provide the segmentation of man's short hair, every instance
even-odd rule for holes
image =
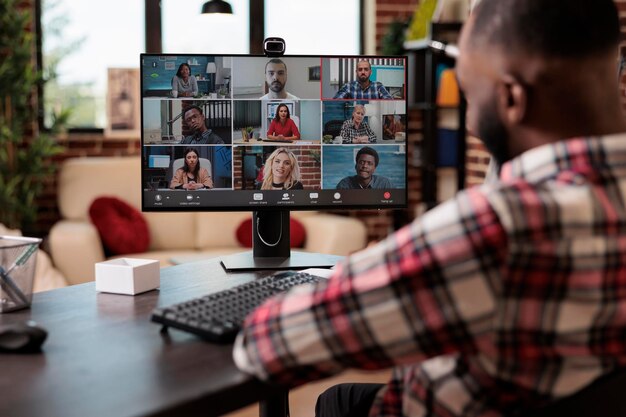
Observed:
[[[272,63],[275,64],[280,64],[284,65],[285,69],[285,71],[287,71],[287,67],[285,63],[281,59],[277,58],[272,58],[266,63],[265,68],[265,72],[267,72],[267,68],[268,64]]]
[[[615,50],[616,54],[620,36],[620,29],[618,13],[613,0],[482,0],[474,10],[474,21],[470,38],[472,43],[479,46],[483,43],[488,45],[502,47],[511,54],[522,52],[547,58],[577,58],[593,56]]]
[[[371,70],[371,62],[370,64],[369,60],[363,59],[359,59],[357,62],[357,67],[360,62],[364,62],[368,64],[369,69]]]
[[[184,110],[183,117],[184,118],[187,112],[193,109],[197,109],[200,114],[203,114],[203,110],[199,106],[195,105],[191,105]]]
[[[360,156],[364,154],[373,156],[375,160],[375,167],[377,167],[379,163],[379,156],[376,150],[371,147],[367,146],[365,146],[358,151],[355,158],[355,162],[358,163]]]

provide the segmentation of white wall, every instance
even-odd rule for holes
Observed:
[[[261,57],[235,57],[233,61],[232,76],[232,80],[231,84],[234,89],[234,98],[258,98],[265,94],[265,66],[269,58]],[[287,66],[287,82],[286,89],[289,93],[293,94],[302,99],[319,99],[320,95],[320,85],[319,81],[308,81],[308,67],[320,65],[320,58],[281,58]]]
[[[321,140],[321,101],[315,100],[304,100],[300,102],[300,124],[301,140]]]

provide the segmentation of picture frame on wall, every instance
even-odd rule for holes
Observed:
[[[136,68],[109,68],[107,80],[107,94],[106,105],[107,123],[105,129],[105,137],[110,138],[138,138],[140,135],[140,71]]]
[[[313,67],[308,67],[308,81],[320,81],[320,66],[311,66]]]

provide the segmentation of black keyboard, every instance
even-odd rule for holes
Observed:
[[[263,278],[222,291],[186,301],[167,307],[155,309],[151,317],[151,321],[162,324],[164,328],[171,327],[189,332],[209,341],[226,343],[234,340],[247,315],[271,296],[286,291],[295,286],[307,283],[314,283],[324,279],[323,278],[302,272],[287,271]]]

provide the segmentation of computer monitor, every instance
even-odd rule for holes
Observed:
[[[384,209],[405,208],[407,204],[407,154],[406,150],[407,74],[407,57],[369,56],[281,56],[217,55],[141,54],[142,122],[142,210],[150,211],[253,211],[253,252],[222,259],[226,269],[282,268],[331,265],[336,259],[289,252],[289,210]],[[395,129],[393,138],[384,133],[387,114],[392,116]]]

